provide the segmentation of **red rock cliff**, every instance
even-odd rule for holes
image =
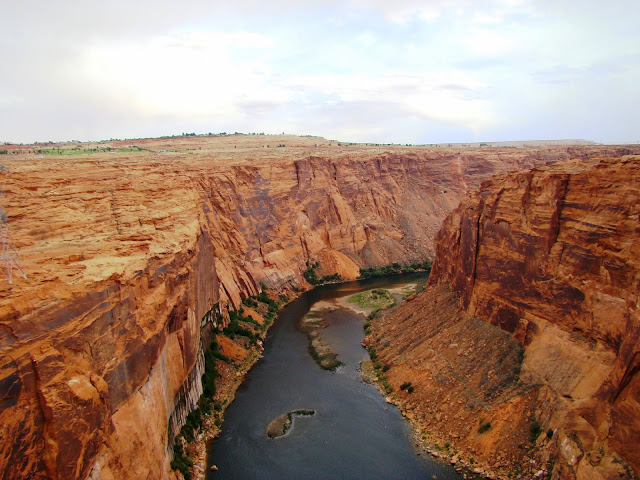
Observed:
[[[631,478],[640,471],[640,311],[638,305],[640,290],[640,157],[629,156],[599,161],[576,161],[522,173],[494,177],[470,195],[448,216],[435,240],[436,258],[422,308],[434,308],[441,300],[426,301],[426,297],[449,284],[460,300],[463,318],[478,318],[509,333],[525,350],[520,376],[524,391],[512,391],[475,412],[496,425],[508,415],[515,428],[502,427],[502,437],[510,433],[514,439],[534,416],[544,430],[556,430],[552,438],[539,437],[530,465],[523,470],[533,472],[543,467],[553,471],[554,478]],[[463,447],[500,465],[499,458],[475,426],[464,431]],[[473,353],[478,371],[499,372],[501,359],[490,360],[497,352]],[[455,340],[451,339],[433,348],[440,351]],[[496,346],[505,342],[497,333],[494,337]],[[457,342],[463,345],[467,335],[463,332]],[[516,450],[511,461],[521,461]],[[434,336],[446,336],[446,328]],[[513,409],[514,402],[523,404]]]
[[[250,149],[192,152],[81,156],[76,158],[7,157],[10,173],[3,177],[8,217],[27,280],[16,279],[11,287],[3,282],[0,315],[0,471],[2,478],[166,478],[172,476],[166,447],[168,426],[174,429],[185,408],[197,398],[201,319],[217,303],[238,307],[241,297],[256,293],[260,280],[273,286],[301,282],[306,260],[319,260],[326,272],[353,278],[361,265],[377,265],[422,259],[432,253],[432,239],[442,218],[456,205],[462,192],[497,172],[549,163],[577,155],[593,155],[600,147],[572,150],[565,147],[542,150],[492,149],[462,153],[417,148],[388,153],[355,148],[312,156],[306,143],[277,158],[272,155],[263,161]],[[179,402],[188,402],[179,416],[174,413]]]

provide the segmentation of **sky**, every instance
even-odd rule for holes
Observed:
[[[0,142],[23,142],[152,137],[193,132],[255,132],[317,135],[345,141],[385,143],[427,143],[553,139],[584,139],[607,143],[640,142],[640,28],[640,3],[636,0],[537,0],[372,0],[308,1],[130,0],[23,0],[4,3],[0,15]]]

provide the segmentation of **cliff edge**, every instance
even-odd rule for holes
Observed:
[[[258,293],[261,281],[276,290],[286,285],[308,288],[303,277],[308,262],[320,262],[319,275],[338,273],[345,278],[355,278],[360,267],[419,261],[433,254],[433,238],[442,219],[455,207],[464,192],[497,173],[575,158],[590,158],[619,148],[594,146],[527,149],[442,149],[423,147],[338,146],[324,139],[301,137],[239,136],[143,140],[94,145],[10,146],[2,176],[6,213],[26,279],[0,285],[0,475],[4,478],[171,478],[169,442],[202,392],[201,375],[207,333],[224,321],[225,311],[239,307],[243,298]]]
[[[450,457],[463,459],[467,465],[483,465],[494,477],[520,473],[525,478],[566,478],[591,479],[636,478],[640,468],[640,308],[640,156],[625,156],[594,161],[572,161],[523,173],[496,176],[465,197],[459,206],[447,217],[435,239],[436,257],[428,286],[423,293],[374,322],[373,340],[382,361],[390,363],[389,382],[393,388],[411,378],[416,393],[397,392],[398,400],[433,443],[447,443]]]

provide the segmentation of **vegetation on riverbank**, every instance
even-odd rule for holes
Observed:
[[[368,315],[363,324],[363,329],[366,337],[371,334],[371,321],[380,315],[386,310],[396,305],[396,301],[389,290],[383,289],[374,289],[354,295],[347,300],[364,308],[370,308],[374,309]],[[387,379],[386,374],[390,367],[379,359],[375,348],[371,343],[366,346],[369,353],[370,361],[361,365],[364,380],[368,383],[378,383],[379,387],[387,394],[391,394],[393,390]],[[411,393],[415,390],[411,382],[405,382],[400,388]]]
[[[307,261],[307,270],[303,271],[303,275],[308,282],[312,285],[316,286],[334,282],[339,282],[344,280],[339,274],[335,273],[335,274],[319,277],[316,271],[316,269],[320,267],[320,263],[316,262],[312,264]]]
[[[221,377],[219,366],[221,362],[228,365],[225,369],[240,373],[246,372],[260,355],[261,341],[266,335],[268,328],[273,322],[279,308],[285,303],[289,301],[289,297],[281,294],[277,300],[272,299],[264,289],[260,294],[243,299],[243,304],[253,309],[260,321],[246,311],[242,306],[237,310],[229,310],[229,324],[214,335],[210,346],[204,354],[205,366],[202,378],[203,392],[195,409],[187,416],[185,424],[175,439],[171,467],[181,473],[185,480],[191,480],[194,476],[199,477],[202,473],[202,466],[196,468],[195,457],[199,457],[198,462],[204,462],[204,452],[197,452],[204,449],[204,442],[199,434],[203,431],[207,432],[207,436],[213,435],[222,423],[223,412],[241,379],[234,374],[234,381],[227,386],[230,392],[220,392],[216,383]],[[223,354],[218,340],[220,336],[227,337],[250,351],[249,357],[240,364]],[[224,401],[221,397],[227,397]]]
[[[397,302],[389,290],[377,288],[375,289],[369,290],[353,295],[347,299],[348,302],[365,309],[371,309],[375,310],[384,309],[394,306]]]
[[[217,332],[210,349],[205,352],[205,371],[202,378],[203,384],[203,393],[195,410],[188,415],[186,422],[176,440],[174,446],[174,458],[171,464],[173,469],[180,471],[186,480],[204,477],[205,441],[216,434],[222,422],[224,410],[233,397],[235,390],[242,380],[242,374],[246,372],[259,357],[262,342],[280,307],[291,300],[287,295],[279,295],[275,300],[275,295],[267,293],[266,288],[262,285],[263,289],[260,294],[244,298],[240,307],[236,310],[228,310],[229,322],[221,331]],[[308,331],[311,353],[322,368],[333,370],[342,364],[337,357],[321,339],[319,330],[322,326],[315,324]],[[236,357],[230,358],[224,354],[218,340],[222,335],[248,350],[248,356],[240,363]],[[223,371],[232,371],[232,377],[220,393],[218,385]],[[379,300],[383,297],[395,301],[388,290],[376,289],[381,290],[372,296]],[[378,377],[386,370],[383,365],[378,365],[376,372]],[[370,315],[369,319],[382,309],[387,308],[374,306],[376,310]],[[334,280],[342,280],[338,275],[321,278]],[[314,264],[313,269],[318,268],[319,264]]]
[[[389,366],[381,362],[377,354],[375,347],[370,345],[367,348],[375,372],[379,382],[383,389],[386,394],[389,394],[393,391],[386,377],[385,372],[388,370]]]
[[[431,260],[427,259],[423,262],[406,265],[402,265],[398,263],[395,263],[381,267],[373,267],[360,269],[360,279],[364,279],[382,276],[403,274],[417,272],[430,272],[432,265]]]
[[[203,424],[203,420],[210,415],[214,407],[214,402],[213,398],[216,392],[215,379],[219,376],[216,366],[216,360],[229,361],[220,351],[215,335],[210,346],[204,354],[205,360],[205,367],[202,379],[203,393],[199,399],[197,407],[188,414],[186,421],[175,441],[173,450],[174,454],[171,464],[171,468],[181,472],[185,480],[191,480],[191,471],[193,464],[192,460],[185,451],[185,443],[192,442]],[[219,410],[218,405],[215,405],[216,410]]]
[[[284,304],[288,303],[290,299],[287,295],[281,294],[278,300],[272,299],[266,292],[266,288],[263,284],[262,291],[257,295],[251,296],[243,299],[242,303],[247,306],[256,309],[260,309],[260,304],[266,305],[266,310],[262,315],[267,326],[273,321],[280,307]],[[240,314],[244,313],[241,306]],[[246,321],[252,322],[251,319]]]

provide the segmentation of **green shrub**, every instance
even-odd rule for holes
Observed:
[[[533,444],[536,441],[542,431],[541,427],[539,423],[536,418],[533,418],[530,424],[529,432],[530,434],[530,440]]]
[[[404,382],[400,387],[401,390],[404,390],[412,386],[412,382],[408,381],[410,382]]]
[[[244,309],[241,309],[237,312],[231,311],[229,312],[231,321],[242,322],[251,324],[261,328],[262,326],[260,323],[250,316],[243,316]]]
[[[341,276],[339,274],[335,273],[335,274],[325,276],[321,278],[320,283],[323,284],[331,282],[339,282],[343,280]]]
[[[204,354],[205,365],[202,377],[203,393],[196,408],[188,414],[184,425],[175,441],[173,459],[171,463],[171,469],[180,471],[186,480],[191,480],[190,470],[193,465],[192,460],[186,456],[181,443],[181,436],[188,442],[193,441],[197,432],[202,426],[205,417],[211,414],[212,410],[219,411],[223,408],[219,401],[214,402],[212,398],[216,394],[215,380],[219,375],[216,368],[216,360],[231,361],[220,352],[215,335],[210,346]]]
[[[376,277],[380,276],[391,275],[414,272],[415,271],[431,271],[431,261],[428,259],[423,262],[416,263],[408,265],[400,265],[399,263],[395,263],[377,268],[375,267],[364,268],[360,269],[360,274],[359,278],[363,279]]]
[[[489,430],[491,427],[491,426],[490,422],[481,422],[481,424],[478,429],[478,433],[482,434]]]
[[[517,347],[518,349],[516,353],[516,363],[513,369],[513,372],[516,377],[519,377],[521,371],[521,367],[524,359],[524,352],[523,348],[518,345]]]
[[[316,270],[320,265],[319,261],[314,263],[311,266],[307,260],[307,270],[303,271],[303,275],[308,282],[313,285],[320,285],[331,282],[336,281],[343,281],[342,277],[337,273],[319,278],[317,274]]]
[[[313,285],[317,285],[321,282],[317,275],[316,270],[319,266],[319,262],[313,263],[315,264],[310,265],[308,261],[307,262],[308,269],[303,272],[303,275],[308,282]]]
[[[202,396],[199,401],[200,407],[199,407],[202,411],[203,417],[210,415],[213,410],[213,403],[211,399],[206,397]]]
[[[269,306],[275,306],[277,310],[278,305],[277,302],[270,298],[267,293],[263,290],[260,294],[255,297],[258,301],[265,304]]]
[[[230,315],[230,321],[228,325],[224,328],[222,333],[226,336],[230,338],[234,338],[238,336],[244,336],[248,338],[253,345],[257,344],[258,338],[254,332],[243,327],[239,324],[237,318]]]
[[[195,438],[195,434],[200,428],[202,424],[202,411],[200,408],[196,408],[187,415],[186,421],[184,425],[181,430],[181,434],[188,442],[192,442]]]
[[[377,353],[375,347],[371,346],[369,349],[369,354],[372,361],[376,361],[378,358]]]
[[[256,308],[258,307],[258,303],[251,297],[246,297],[248,298],[244,298],[242,301],[243,304],[252,308]]]
[[[174,470],[178,470],[183,476],[185,480],[191,480],[191,475],[190,470],[193,466],[192,460],[185,455],[181,443],[177,439],[173,450],[174,452],[173,459],[171,462],[171,468]]]
[[[232,360],[228,357],[220,352],[215,352],[214,355],[215,359],[217,359],[226,363],[231,364],[232,362]]]
[[[386,393],[388,394],[392,392],[393,391],[391,387],[386,378],[383,378],[382,380],[382,384]]]
[[[210,346],[204,354],[205,365],[205,369],[202,376],[203,394],[204,397],[209,399],[216,394],[215,380],[219,375],[216,368],[216,360],[221,360],[227,363],[231,363],[230,359],[221,353],[215,336],[214,336]]]

